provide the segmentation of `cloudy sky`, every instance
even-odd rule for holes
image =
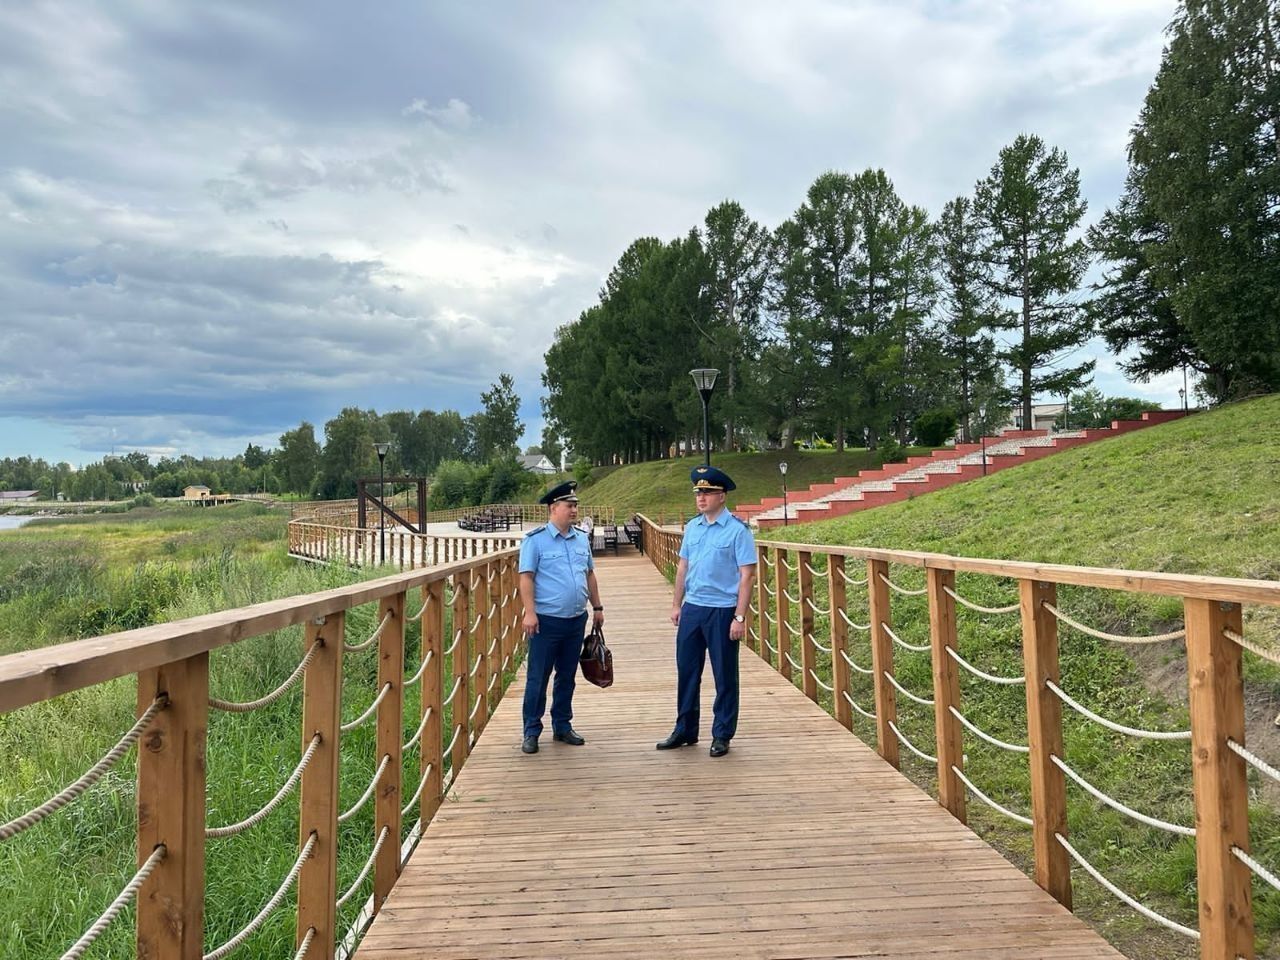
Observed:
[[[142,0],[126,3],[42,2],[0,5],[0,456],[29,453],[82,464],[112,450],[233,454],[251,441],[270,445],[304,418],[319,426],[344,406],[476,410],[480,392],[503,370],[515,375],[531,442],[538,440],[541,359],[555,330],[593,302],[605,273],[634,237],[682,235],[718,201],[733,197],[770,228],[789,216],[820,171],[884,166],[904,198],[935,211],[989,170],[1000,147],[1027,130],[1064,149],[1081,171],[1092,220],[1116,199],[1124,176],[1126,137],[1156,68],[1174,0],[791,0],[780,2],[412,2],[207,3]],[[1101,388],[1176,404],[1180,379],[1130,386],[1104,357],[1097,380]]]

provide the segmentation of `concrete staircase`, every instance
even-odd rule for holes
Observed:
[[[930,456],[911,457],[904,463],[886,464],[878,469],[861,471],[856,477],[836,477],[832,482],[816,484],[787,496],[786,519],[790,522],[812,522],[907,499],[1051,455],[1058,451],[1178,419],[1185,415],[1183,411],[1151,411],[1138,420],[1113,421],[1110,428],[1058,432],[1038,431],[1011,431],[985,440],[985,467],[982,441],[932,451]],[[770,497],[757,504],[734,506],[734,514],[763,529],[784,525],[783,497]]]

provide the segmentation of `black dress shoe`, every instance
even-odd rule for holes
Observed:
[[[691,737],[678,734],[674,732],[666,738],[655,745],[657,750],[665,750],[672,749],[687,745],[692,745],[697,743],[697,736]]]
[[[533,754],[538,752],[539,748],[537,737],[530,736],[523,739],[521,746],[522,752],[526,754]]]
[[[562,732],[557,732],[553,734],[553,740],[576,746],[584,745],[586,741],[583,737],[571,728]]]
[[[709,752],[711,757],[720,757],[726,755],[729,751],[729,741],[721,738],[713,738],[712,744]]]

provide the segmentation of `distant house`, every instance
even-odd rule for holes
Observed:
[[[0,491],[0,504],[8,504],[30,502],[36,501],[38,497],[39,491],[35,490],[15,490],[13,491]]]
[[[526,469],[537,474],[544,474],[549,475],[554,474],[558,471],[554,465],[546,455],[539,454],[535,455],[522,455],[517,458],[521,465]]]
[[[193,501],[203,500],[209,498],[211,492],[210,488],[204,485],[190,485],[184,488],[183,499]]]

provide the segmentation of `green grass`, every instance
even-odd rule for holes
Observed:
[[[1091,445],[920,498],[821,523],[790,526],[786,540],[941,552],[956,555],[1265,579],[1280,579],[1280,396],[1273,396]],[[1185,658],[1178,642],[1138,651],[1091,638],[1063,626],[1060,636],[1064,688],[1102,714],[1123,723],[1153,729],[1187,729]],[[1069,820],[1076,847],[1126,892],[1190,927],[1197,923],[1193,841],[1133,823],[1069,785]],[[1135,740],[1114,735],[1067,710],[1064,717],[1067,761],[1098,787],[1145,813],[1184,824],[1193,823],[1189,744]],[[1081,871],[1075,870],[1076,907],[1130,957],[1151,960],[1196,956],[1188,942],[1157,929],[1116,902]],[[1179,600],[1062,587],[1058,605],[1086,623],[1122,634],[1165,632],[1182,624]],[[961,612],[958,619],[960,652],[988,672],[1018,676],[1022,669],[1019,618]],[[996,687],[964,675],[961,710],[981,727],[1005,741],[1026,743],[1025,699],[1021,688]],[[996,800],[1020,812],[1031,808],[1025,758],[997,750],[967,735],[968,774]],[[1246,653],[1246,697],[1252,745],[1274,762],[1280,755],[1271,721],[1280,702],[1280,670]],[[1280,866],[1280,819],[1267,786],[1254,779],[1251,816],[1254,854],[1274,870]],[[973,827],[1024,868],[1031,863],[1030,834],[970,799]],[[1280,897],[1259,881],[1253,885],[1260,957],[1280,954]],[[924,598],[892,595],[894,626],[907,643],[928,643],[928,615]],[[956,589],[988,607],[1014,602],[1017,590],[1011,581],[961,574]],[[934,752],[932,711],[898,697],[902,731],[926,752]],[[932,684],[929,657],[897,649],[894,666],[905,687],[928,697]],[[1278,644],[1280,610],[1246,607],[1246,631],[1262,643]],[[903,770],[928,790],[934,788],[934,770],[903,751]],[[850,616],[866,623],[865,589],[850,588]],[[891,576],[910,588],[924,583],[920,570],[895,566]],[[871,663],[865,635],[854,633],[852,656],[861,664]],[[863,706],[871,706],[870,682],[857,676],[852,693]],[[855,717],[855,731],[873,744],[874,726]],[[829,677],[830,663],[820,654],[820,669]],[[817,636],[827,631],[826,618],[819,617]],[[818,588],[818,605],[826,606],[826,590]]]
[[[732,476],[738,488],[728,498],[730,505],[755,503],[764,498],[782,496],[782,478],[777,465],[784,460],[788,463],[787,485],[790,492],[805,491],[810,484],[828,482],[837,476],[854,476],[861,470],[880,467],[878,454],[856,448],[839,454],[832,450],[713,454],[713,464]],[[694,512],[689,471],[702,463],[701,457],[684,457],[672,460],[655,461],[619,467],[596,468],[591,483],[580,490],[585,516],[592,505],[608,506],[628,513],[638,511],[651,515],[653,519],[691,517]],[[912,456],[928,453],[928,448],[908,448],[906,454]]]
[[[284,517],[254,504],[198,511],[175,507],[36,525],[0,534],[0,654],[339,586],[373,574],[297,563],[285,556]],[[104,781],[34,828],[0,845],[0,957],[27,960],[60,955],[104,909],[135,869],[136,802],[132,753]],[[122,678],[0,716],[0,823],[27,811],[79,776],[133,723],[134,679]],[[273,705],[250,714],[211,713],[208,750],[208,821],[211,826],[243,819],[271,798],[301,756],[301,690],[297,686]],[[290,868],[297,851],[297,795],[243,836],[207,842],[206,950],[221,944],[255,915]],[[211,693],[225,699],[250,700],[273,688],[290,673],[304,652],[300,626],[219,649],[211,655]],[[339,808],[346,810],[358,799],[375,768],[374,726],[370,723],[343,736]],[[377,649],[344,657],[343,718],[355,718],[372,700],[376,689]],[[343,890],[355,879],[373,841],[371,803],[340,829],[339,887]],[[251,957],[293,954],[292,898],[237,954]],[[134,956],[131,908],[107,930],[90,955],[123,958]],[[372,632],[376,613],[372,603],[348,612],[347,636],[353,643]],[[415,731],[421,703],[416,685],[405,697],[405,740]],[[406,630],[408,665],[419,663],[420,626],[413,621]],[[352,922],[369,888],[369,881],[340,914],[341,931]],[[416,755],[406,753],[405,777],[418,777]]]

